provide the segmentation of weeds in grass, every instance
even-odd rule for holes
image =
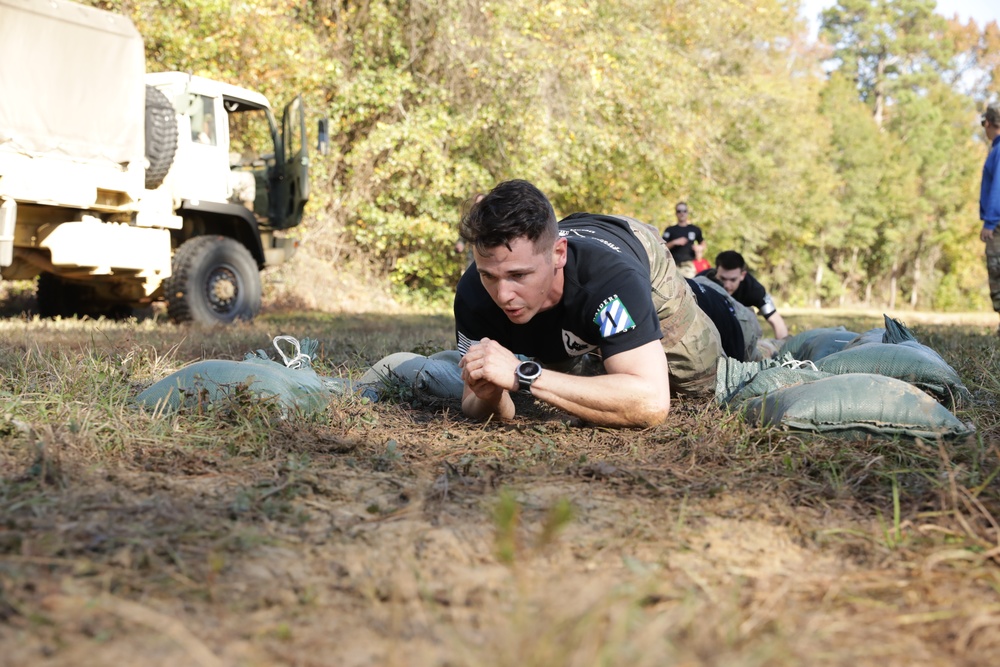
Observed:
[[[414,400],[415,396],[411,383],[390,369],[386,374],[379,374],[381,385],[379,393],[379,401],[390,404],[409,404]]]
[[[495,537],[495,550],[499,561],[509,566],[525,561],[549,548],[555,541],[560,532],[573,520],[574,512],[572,505],[568,499],[561,497],[545,510],[540,529],[529,542],[522,534],[525,529],[523,525],[523,508],[514,491],[509,488],[502,488],[493,510]]]
[[[390,438],[385,444],[383,449],[373,457],[373,468],[378,471],[385,471],[393,469],[401,463],[403,459],[402,455],[399,450],[398,443],[394,440]]]
[[[140,323],[0,322],[0,641],[39,657],[43,646],[120,649],[127,632],[92,641],[113,623],[78,620],[55,609],[53,600],[128,599],[183,621],[209,650],[240,645],[259,664],[338,663],[343,645],[377,664],[394,641],[404,665],[415,645],[439,651],[424,664],[579,665],[723,664],[728,665],[859,664],[969,664],[1000,649],[1000,483],[1000,363],[994,339],[952,330],[933,339],[973,392],[974,402],[961,415],[977,424],[977,436],[961,442],[827,438],[757,428],[712,407],[678,402],[667,426],[640,431],[576,427],[534,403],[513,423],[471,423],[452,405],[414,406],[401,387],[378,404],[344,395],[317,421],[284,420],[278,407],[234,386],[229,400],[156,420],[130,407],[141,387],[198,358],[236,358],[272,339],[271,328],[321,340],[320,366],[337,375],[354,374],[392,351],[444,348],[454,334],[449,319],[272,317],[216,332]],[[412,595],[397,582],[407,570],[425,586]],[[440,548],[415,555],[414,544],[443,534]],[[119,612],[94,604],[94,614]]]

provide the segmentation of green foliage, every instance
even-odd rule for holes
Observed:
[[[871,108],[877,124],[881,126],[885,109],[899,91],[925,86],[937,79],[935,72],[952,57],[951,42],[942,38],[947,27],[944,18],[934,13],[935,0],[839,0],[838,4],[823,12],[823,32],[835,47],[835,57],[842,63],[841,70],[856,82],[860,97]]]
[[[968,271],[970,248],[976,247],[975,193],[969,186],[976,182],[982,157],[971,150],[973,102],[949,86],[958,42],[946,38],[945,21],[933,13],[933,3],[920,0],[892,3],[881,0],[845,0],[823,13],[824,33],[834,42],[835,54],[843,66],[829,78],[822,111],[834,124],[831,159],[843,183],[839,196],[843,212],[839,223],[846,235],[831,266],[843,279],[843,293],[848,299],[870,301],[872,292],[886,294],[888,308],[896,307],[898,296],[907,300],[909,307],[973,308],[984,279],[982,268],[970,275]]]
[[[517,532],[520,526],[521,512],[521,506],[512,492],[508,489],[503,489],[500,494],[494,510],[496,552],[498,560],[507,565],[513,564],[519,549]]]
[[[1000,42],[997,25],[963,25],[934,14],[934,0],[842,0],[823,13],[823,34],[832,46],[832,60],[822,63],[831,51],[807,46],[796,3],[683,0],[595,3],[584,0],[410,3],[397,0],[314,0],[291,4],[273,0],[90,0],[133,18],[146,40],[150,70],[184,70],[259,90],[280,104],[301,91],[311,114],[331,118],[331,154],[313,159],[313,200],[299,235],[317,246],[370,256],[408,299],[447,301],[466,259],[453,249],[462,203],[506,178],[529,178],[548,194],[560,215],[582,210],[629,214],[663,228],[670,223],[673,202],[687,199],[708,240],[710,256],[729,247],[742,251],[780,302],[909,306],[927,308],[981,307],[986,279],[976,238],[976,194],[983,152],[974,113],[997,88]]]

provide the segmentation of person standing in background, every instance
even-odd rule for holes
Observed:
[[[697,226],[689,223],[689,209],[686,202],[677,202],[675,209],[677,224],[666,228],[661,236],[669,249],[680,274],[686,278],[695,278],[696,272],[694,264],[697,254],[704,254],[705,244],[701,229]]]
[[[1000,236],[995,232],[1000,219],[1000,145],[1000,106],[993,104],[988,106],[983,114],[981,122],[987,138],[991,143],[991,147],[983,167],[980,197],[980,218],[983,224],[979,238],[984,242],[989,285],[993,309],[1000,315]],[[1000,337],[1000,325],[996,333]]]

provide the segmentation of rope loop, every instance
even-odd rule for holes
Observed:
[[[301,352],[301,346],[298,340],[291,336],[286,335],[276,336],[273,340],[273,344],[278,353],[281,357],[286,367],[294,369],[299,369],[311,365],[311,357],[307,354]],[[291,357],[285,353],[279,344],[283,342],[290,343],[294,349],[294,353]]]

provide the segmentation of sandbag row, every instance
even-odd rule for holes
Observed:
[[[901,322],[885,316],[885,327],[861,333],[852,332],[843,327],[821,328],[801,333],[787,340],[775,359],[746,363],[725,359],[719,361],[715,400],[731,409],[741,410],[750,423],[780,426],[795,430],[852,435],[866,434],[888,436],[904,435],[925,438],[947,438],[964,437],[975,431],[971,425],[963,422],[950,411],[967,405],[971,396],[954,369],[934,350],[920,343]]]
[[[288,336],[279,336],[273,342],[284,363],[271,360],[264,350],[248,353],[242,361],[214,359],[195,362],[156,382],[136,397],[136,404],[149,409],[156,415],[172,414],[182,409],[205,409],[248,398],[257,401],[275,403],[282,416],[309,417],[323,413],[335,395],[354,394],[376,402],[392,387],[402,385],[418,395],[442,398],[461,398],[463,385],[458,365],[461,355],[455,350],[440,352],[429,357],[407,352],[394,353],[383,358],[358,379],[319,376],[310,365],[319,342],[309,339],[297,340]],[[282,342],[293,347],[286,353],[281,346]]]

